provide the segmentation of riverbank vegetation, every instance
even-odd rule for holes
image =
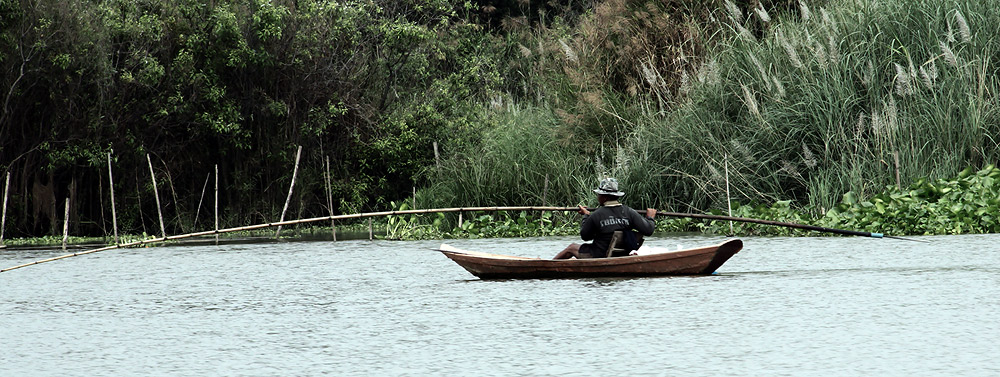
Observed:
[[[894,1],[831,0],[673,1],[611,0],[566,3],[475,1],[183,1],[116,0],[76,2],[20,0],[0,4],[0,167],[11,179],[6,237],[62,234],[63,201],[70,200],[71,234],[102,236],[112,233],[107,158],[111,156],[118,221],[123,233],[158,233],[158,210],[149,171],[155,172],[168,234],[207,229],[212,222],[216,178],[222,228],[278,220],[294,175],[297,179],[287,219],[399,208],[402,201],[422,208],[509,205],[593,205],[590,190],[603,175],[619,178],[628,194],[628,205],[684,212],[724,211],[729,187],[736,214],[898,234],[996,232],[996,223],[974,214],[991,208],[987,179],[969,182],[1000,160],[1000,114],[997,100],[1000,41],[990,27],[1000,24],[1000,3],[993,1]],[[572,215],[473,215],[458,228],[454,216],[386,219],[384,225],[390,237],[562,234],[573,226]],[[663,230],[718,230],[714,222],[662,221]],[[296,147],[304,147],[300,172],[293,174]],[[926,185],[953,190],[938,195]]]

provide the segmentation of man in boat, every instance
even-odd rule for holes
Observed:
[[[626,194],[619,190],[617,179],[612,178],[606,178],[600,182],[599,188],[592,190],[596,193],[600,207],[592,213],[584,206],[579,206],[578,212],[584,215],[581,226],[581,238],[585,241],[593,240],[593,242],[581,245],[574,243],[556,255],[553,259],[567,259],[574,257],[579,259],[588,258],[605,258],[614,232],[634,230],[645,236],[649,236],[653,233],[655,226],[654,221],[656,210],[648,207],[644,217],[636,211],[620,203],[620,199]]]

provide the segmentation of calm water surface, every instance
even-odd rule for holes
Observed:
[[[798,376],[861,375],[897,376],[924,375],[998,376],[1000,367],[1000,235],[924,237],[929,243],[853,238],[744,238],[746,247],[713,276],[617,279],[481,281],[432,249],[440,243],[379,241],[293,242],[246,245],[165,247],[106,252],[0,273],[0,376],[61,375],[553,375],[580,376],[779,375]],[[449,243],[466,249],[550,258],[572,238],[489,240],[454,240]],[[718,243],[722,237],[662,237],[648,239],[650,245],[674,248]],[[0,251],[0,268],[61,254],[55,251]]]

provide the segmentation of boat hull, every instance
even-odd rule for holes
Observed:
[[[609,258],[548,260],[550,259],[529,258],[467,251],[443,245],[439,251],[474,275],[482,279],[574,278],[595,277],[626,277],[712,274],[743,247],[742,240],[734,239],[718,245],[695,248],[665,253]]]

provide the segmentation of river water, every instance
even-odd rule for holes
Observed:
[[[231,375],[235,376],[348,375],[472,375],[647,376],[760,375],[789,376],[868,375],[891,376],[929,375],[1000,376],[1000,235],[921,237],[929,243],[855,238],[744,238],[745,248],[711,276],[613,279],[482,281],[433,250],[441,241],[400,242],[393,241],[289,242],[219,246],[180,246],[108,251],[0,273],[0,376],[117,375]],[[549,258],[572,238],[448,240],[459,248]],[[647,239],[650,245],[673,248],[719,243],[723,237],[665,235]],[[57,251],[0,251],[0,268],[62,254]]]

